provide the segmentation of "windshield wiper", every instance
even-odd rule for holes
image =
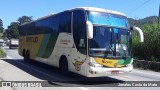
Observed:
[[[127,57],[126,52],[123,47],[122,42],[121,44],[120,40],[117,41],[120,43],[117,43],[121,45],[121,49],[123,50],[124,56],[122,55],[123,58],[126,58]]]
[[[118,33],[117,35],[117,39],[115,34],[114,33],[114,37],[116,43],[115,44],[114,48],[115,52],[116,55],[117,53],[116,48],[116,44],[118,43],[118,46],[120,44],[124,54],[124,56],[122,55],[121,54],[122,58],[126,58],[127,56],[125,50],[123,48],[122,44],[119,39],[118,37]],[[116,40],[118,40],[118,42],[117,43]]]
[[[106,52],[104,56],[105,59],[108,55],[109,54],[111,54],[115,51],[111,49],[113,48],[112,47],[110,43],[108,48],[106,48]],[[111,50],[111,51],[110,52],[110,50]]]
[[[112,45],[111,47],[112,43],[112,32],[110,32],[111,36],[109,45],[108,49],[106,46],[106,52],[104,56],[105,59],[108,55],[108,54],[112,54],[113,53],[114,55],[114,50],[112,50]],[[109,51],[110,49],[111,51],[112,52]]]

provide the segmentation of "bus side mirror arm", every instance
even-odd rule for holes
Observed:
[[[93,37],[93,24],[89,21],[86,22],[87,35],[88,39],[92,39]]]
[[[140,42],[144,42],[144,36],[142,30],[138,27],[133,26],[132,28],[131,26],[131,30],[135,32],[135,34],[136,32],[140,40]]]

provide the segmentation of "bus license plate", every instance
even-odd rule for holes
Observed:
[[[119,71],[117,70],[113,70],[115,71],[111,71],[111,74],[119,74]]]

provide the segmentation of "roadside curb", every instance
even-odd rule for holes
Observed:
[[[147,69],[156,71],[160,71],[160,62],[147,61],[143,60],[134,60],[133,62],[133,66],[139,68],[143,69]]]

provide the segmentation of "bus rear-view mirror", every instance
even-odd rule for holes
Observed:
[[[133,26],[132,28],[131,26],[131,30],[132,30],[138,35],[140,42],[144,42],[144,36],[142,30],[138,27]]]
[[[87,37],[90,39],[94,38],[93,37],[93,24],[89,21],[86,22],[87,26],[86,24],[87,28]]]

